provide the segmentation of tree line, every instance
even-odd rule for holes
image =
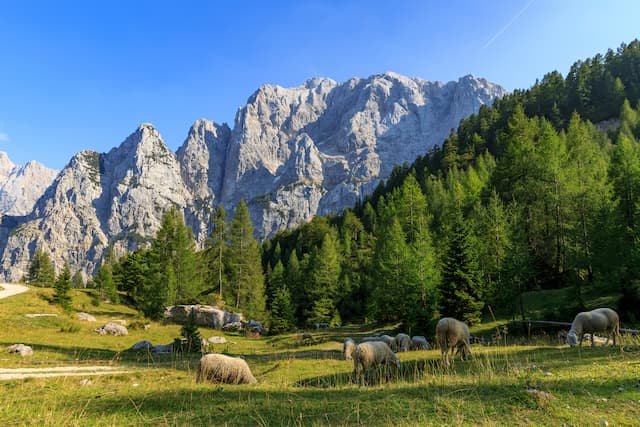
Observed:
[[[601,283],[622,296],[618,309],[629,320],[637,317],[640,219],[640,45],[637,40],[614,51],[574,64],[565,79],[557,72],[550,73],[527,90],[515,91],[461,122],[443,143],[412,163],[396,167],[390,177],[356,205],[339,215],[317,216],[309,223],[281,232],[258,246],[245,202],[241,201],[231,222],[220,205],[216,210],[205,249],[196,251],[192,233],[175,207],[167,212],[153,244],[116,260],[110,253],[91,284],[112,300],[122,295],[150,318],[160,317],[166,305],[191,302],[216,303],[264,321],[276,332],[323,323],[334,325],[350,322],[401,322],[411,331],[425,330],[437,316],[452,316],[474,324],[492,310],[523,316],[521,295],[528,290],[572,287],[572,298],[562,315],[569,317],[584,307],[582,296],[586,287]]]

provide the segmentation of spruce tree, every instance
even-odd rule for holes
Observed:
[[[281,286],[275,291],[271,305],[270,316],[270,325],[269,329],[271,333],[281,333],[292,329],[295,324],[294,309],[291,299],[291,295],[289,289],[285,286]]]
[[[54,302],[62,307],[63,309],[68,310],[71,308],[71,297],[69,294],[72,284],[70,269],[68,263],[65,262],[64,268],[58,277],[55,283]]]
[[[481,283],[476,259],[470,244],[469,234],[461,212],[457,210],[453,220],[453,224],[446,251],[444,255],[441,280],[439,288],[440,292],[440,316],[453,317],[466,322],[472,326],[480,321],[481,311],[483,307]]]

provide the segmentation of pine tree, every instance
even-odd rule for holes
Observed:
[[[70,269],[68,263],[65,262],[64,268],[61,273],[58,277],[55,283],[54,302],[62,307],[63,309],[68,310],[71,308],[71,297],[69,294],[72,284]]]
[[[477,263],[470,242],[469,233],[462,217],[462,213],[458,210],[455,215],[447,249],[443,259],[442,276],[439,288],[440,292],[440,312],[441,316],[453,317],[464,321],[471,325],[479,322],[482,308],[484,304],[481,298],[482,292]]]
[[[257,242],[253,235],[253,227],[245,201],[241,200],[237,206],[234,218],[231,225],[228,261],[229,280],[231,285],[230,290],[231,305],[244,313],[247,318],[262,319],[265,314],[265,291],[260,252]]]
[[[34,286],[41,287],[53,287],[55,280],[55,270],[48,253],[39,249],[35,253],[31,260],[28,271],[27,282],[28,283]]]

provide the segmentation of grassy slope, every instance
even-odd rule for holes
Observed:
[[[143,338],[158,343],[169,343],[179,332],[179,326],[153,323],[151,329],[135,331],[124,337],[100,336],[91,331],[98,325],[78,321],[60,312],[46,301],[49,290],[37,290],[0,301],[0,347],[18,342],[33,345],[36,354],[29,358],[0,353],[0,367],[25,367],[25,363],[68,364],[87,359],[138,367],[134,374],[91,377],[92,385],[80,386],[78,377],[0,381],[0,425],[358,425],[563,425],[597,425],[603,419],[614,425],[635,425],[640,417],[640,344],[628,340],[624,352],[614,348],[590,348],[574,349],[543,341],[527,345],[474,346],[474,359],[464,363],[457,361],[452,372],[443,372],[436,363],[439,353],[435,351],[400,353],[403,369],[391,383],[360,387],[350,383],[352,364],[340,358],[340,342],[345,334],[356,336],[365,333],[353,330],[313,333],[317,344],[305,347],[295,334],[252,340],[236,335],[227,335],[228,344],[216,346],[215,350],[244,355],[260,383],[240,386],[195,384],[196,357],[154,356],[121,352]],[[94,308],[85,294],[74,294],[75,309],[95,314],[100,323],[110,319],[133,319],[136,313],[125,307],[104,304]],[[27,319],[25,313],[55,313],[60,317]],[[201,329],[203,336],[220,335],[217,331]],[[550,398],[527,391],[533,389],[550,393]],[[76,333],[64,332],[71,325],[81,326]]]

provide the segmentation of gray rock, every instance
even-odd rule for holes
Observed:
[[[241,331],[243,327],[242,322],[238,321],[237,322],[233,322],[227,323],[223,326],[222,330],[226,331],[235,332]]]
[[[14,354],[18,354],[21,356],[29,356],[33,355],[33,349],[29,346],[22,344],[14,344],[7,347],[7,351],[10,353]]]
[[[128,331],[126,327],[116,323],[110,322],[94,330],[101,335],[113,335],[117,336],[128,335]]]
[[[148,349],[153,348],[153,344],[150,341],[144,340],[134,344],[130,349],[133,350]]]
[[[169,354],[172,352],[173,348],[173,343],[169,343],[169,344],[153,346],[151,350],[155,354]]]
[[[229,312],[214,306],[202,305],[178,305],[165,308],[164,316],[166,320],[173,323],[182,324],[186,323],[192,309],[196,314],[196,325],[218,329],[222,329],[224,325],[228,323],[245,321],[242,314]]]
[[[91,322],[95,322],[97,321],[95,317],[87,313],[83,312],[78,312],[76,314],[79,320]]]
[[[244,330],[256,333],[260,333],[261,334],[265,332],[266,330],[261,323],[253,319],[247,322],[242,322],[242,326]]]
[[[213,337],[209,337],[207,341],[212,344],[225,344],[227,341],[225,337],[221,336],[211,336]]]

